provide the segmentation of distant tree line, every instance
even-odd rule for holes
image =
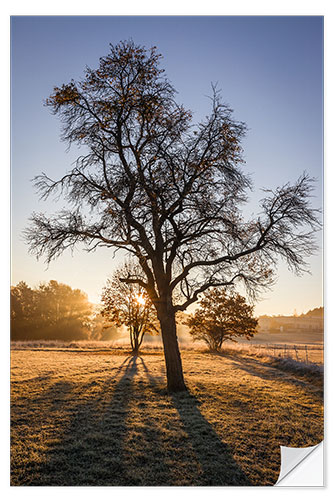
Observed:
[[[318,318],[323,318],[324,316],[324,308],[322,307],[318,307],[308,311],[307,313],[300,315],[301,317],[304,316]]]
[[[32,289],[25,282],[21,281],[15,286],[11,287],[11,340],[32,340],[43,339],[76,340],[89,338],[92,328],[93,306],[89,302],[86,294],[78,289],[73,289],[67,285],[52,280],[47,283],[42,283],[36,288]]]

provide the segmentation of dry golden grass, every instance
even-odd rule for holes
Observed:
[[[262,344],[252,340],[253,341],[240,341],[236,343],[228,341],[223,344],[223,351],[234,351],[248,353],[252,356],[269,356],[285,358],[285,357],[299,361],[309,363],[323,364],[324,356],[323,342],[318,341],[311,344],[297,343],[271,343],[267,342]],[[25,349],[38,350],[42,349],[72,350],[90,351],[103,350],[108,351],[112,350],[122,352],[124,348],[129,348],[127,336],[121,339],[113,341],[79,340],[75,341],[45,340],[17,341],[12,341],[11,346],[12,350],[18,350]],[[205,343],[201,342],[194,342],[189,338],[184,341],[184,337],[180,343],[182,350],[201,351],[207,351],[207,347]],[[143,348],[152,352],[162,350],[162,342],[160,337],[147,337],[144,342]],[[255,339],[261,335],[263,338],[263,334],[258,334]]]
[[[161,351],[146,350],[140,357],[134,358],[123,350],[105,351],[68,351],[56,350],[17,350],[12,352],[12,426],[11,485],[273,485],[278,478],[280,465],[280,445],[301,447],[315,445],[323,439],[322,376],[319,372],[307,372],[280,365],[269,358],[251,357],[249,353],[229,351],[222,355],[186,350],[182,354],[186,381],[189,388],[189,394],[166,395],[164,361]]]
[[[324,350],[323,345],[307,345],[305,350],[305,345],[299,344],[247,344],[239,342],[235,343],[230,342],[226,342],[223,347],[222,352],[235,352],[257,358],[277,358],[277,360],[285,359],[298,361],[299,365],[303,363],[308,364],[317,364],[318,366],[323,365],[324,359]]]

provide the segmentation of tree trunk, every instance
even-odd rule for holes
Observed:
[[[167,386],[168,392],[178,392],[187,390],[184,380],[183,375],[182,365],[177,336],[175,314],[171,307],[168,307],[166,304],[159,307],[158,315],[161,327],[167,377]]]
[[[132,350],[134,349],[133,336],[133,328],[130,324],[130,339]]]
[[[139,348],[135,347],[134,349],[133,347],[131,354],[134,356],[138,356],[139,352]]]
[[[139,347],[138,336],[139,336],[136,327],[134,327],[133,332],[132,350],[132,354],[134,355],[138,355],[139,349],[140,345]]]

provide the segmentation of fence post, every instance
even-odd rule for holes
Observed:
[[[306,364],[308,364],[308,354],[307,345],[305,345],[306,359]]]
[[[294,347],[294,348],[296,356],[296,361],[299,361],[298,356],[298,354],[297,349],[295,344]]]

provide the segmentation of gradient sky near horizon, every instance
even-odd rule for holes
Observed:
[[[245,172],[251,173],[255,188],[250,195],[248,214],[256,213],[259,199],[264,195],[259,188],[272,188],[297,179],[305,171],[317,179],[313,202],[316,207],[322,207],[323,144],[323,17],[296,17],[230,17],[226,16],[202,17],[128,17],[14,16],[11,20],[11,157],[12,221],[12,285],[24,279],[31,287],[52,278],[85,291],[92,302],[98,302],[104,282],[119,262],[120,256],[113,257],[113,250],[102,249],[89,254],[80,250],[66,253],[48,266],[29,254],[21,233],[33,211],[53,213],[62,207],[61,203],[38,201],[31,179],[43,171],[53,178],[59,178],[70,169],[78,151],[66,151],[66,145],[60,141],[60,123],[42,104],[56,86],[81,77],[86,66],[97,67],[99,57],[108,53],[108,44],[131,38],[137,43],[149,47],[155,44],[163,56],[162,65],[178,93],[179,101],[194,112],[196,121],[208,113],[211,82],[218,82],[224,99],[234,110],[235,118],[246,122],[249,129],[244,143]],[[281,263],[278,281],[271,293],[266,293],[256,307],[256,314],[286,314],[301,313],[322,304],[322,251],[309,260],[312,275],[296,277]],[[321,248],[321,234],[317,241]]]

